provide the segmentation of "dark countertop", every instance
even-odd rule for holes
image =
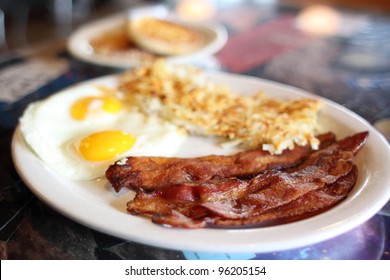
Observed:
[[[0,148],[2,152],[0,159],[0,255],[2,259],[198,259],[390,259],[390,219],[389,202],[385,209],[349,232],[320,243],[292,250],[262,254],[251,252],[244,254],[208,254],[167,250],[127,241],[98,232],[69,219],[47,206],[32,194],[17,174],[11,156],[11,139],[19,117],[29,103],[47,96],[70,85],[92,78],[122,71],[118,69],[87,64],[74,58],[67,52],[64,42],[52,42],[33,50],[17,52],[0,59]],[[340,12],[341,20],[349,24],[337,31],[326,35],[305,34],[295,26],[299,9],[248,5],[223,9],[214,17],[226,27],[229,33],[229,39],[225,47],[213,57],[213,61],[218,61],[222,70],[264,78],[295,86],[335,101],[355,112],[373,124],[390,118],[390,17],[385,15],[374,15],[354,12]],[[211,65],[204,61],[205,68]]]

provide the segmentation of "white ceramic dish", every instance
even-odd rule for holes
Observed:
[[[334,131],[339,138],[358,132],[368,130],[370,134],[367,142],[356,158],[359,171],[357,184],[347,199],[329,211],[308,219],[284,225],[262,228],[230,229],[197,229],[193,230],[169,228],[154,224],[148,219],[131,215],[126,212],[126,203],[133,195],[132,191],[125,190],[115,193],[104,178],[96,181],[80,182],[67,180],[49,170],[25,143],[18,128],[15,132],[12,145],[13,157],[17,170],[24,181],[40,199],[63,214],[80,223],[100,231],[122,238],[142,243],[171,249],[216,252],[266,252],[289,249],[314,243],[328,239],[343,233],[362,223],[377,213],[390,197],[390,174],[388,170],[390,163],[390,148],[384,137],[380,134],[368,123],[360,117],[345,108],[330,101],[322,99],[325,105],[321,113],[321,124],[324,131]],[[225,83],[245,94],[250,94],[260,89],[272,96],[283,98],[296,98],[314,96],[299,89],[277,83],[254,78],[222,73],[209,73],[208,75],[213,81]],[[191,138],[185,148],[180,151],[180,155],[201,155],[215,152],[220,153],[201,138]],[[109,76],[85,82],[75,86],[87,89],[97,84],[111,86],[116,83],[116,76]],[[65,90],[72,91],[74,86]]]
[[[94,52],[93,48],[90,43],[91,39],[101,36],[105,32],[120,27],[126,20],[129,15],[123,14],[118,14],[112,16],[91,22],[82,26],[73,33],[69,38],[67,46],[70,53],[77,58],[83,61],[97,65],[121,68],[129,68],[142,65],[142,58],[138,55],[131,52],[103,53]],[[201,48],[191,53],[182,55],[164,57],[169,61],[175,63],[182,63],[199,62],[199,59],[210,57],[222,48],[225,44],[227,40],[227,31],[222,25],[215,23],[185,23],[190,27],[192,27],[202,34],[205,40]],[[167,18],[173,21],[178,21],[175,17],[168,15],[161,16]]]

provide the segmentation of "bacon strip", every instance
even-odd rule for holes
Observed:
[[[258,215],[254,215],[243,219],[224,219],[208,218],[197,220],[188,217],[175,210],[169,216],[157,215],[152,218],[155,223],[169,225],[176,227],[193,228],[203,227],[210,224],[220,227],[235,227],[248,225],[252,226],[261,227],[283,224],[308,218],[323,212],[335,206],[345,199],[356,183],[358,172],[355,165],[350,173],[336,181],[335,183],[325,186],[324,188],[312,191],[291,202],[264,212]]]
[[[210,225],[237,225],[257,223],[265,221],[271,217],[279,218],[283,216],[276,209],[289,209],[288,205],[305,197],[312,193],[334,184],[339,185],[338,180],[348,175],[353,169],[354,157],[367,139],[368,133],[364,132],[346,138],[318,151],[311,153],[304,162],[296,167],[282,171],[278,170],[269,170],[260,174],[249,180],[241,180],[237,178],[203,181],[168,186],[151,192],[139,191],[133,201],[128,202],[128,211],[133,214],[150,216],[155,223],[160,223],[176,227],[195,228]],[[319,209],[331,205],[324,203],[323,207],[319,202]],[[295,211],[309,211],[313,207]],[[349,183],[351,177],[346,177]]]
[[[116,163],[110,166],[106,172],[106,177],[117,193],[121,188],[153,190],[174,184],[180,184],[197,181],[201,181],[234,177],[243,178],[247,178],[269,169],[280,169],[294,166],[301,162],[313,151],[309,145],[305,146],[298,146],[291,150],[286,150],[280,155],[271,155],[266,151],[259,149],[241,152],[234,155],[226,156],[219,156],[213,155],[204,157],[190,158],[141,157],[128,157],[125,164]],[[335,137],[333,133],[327,133],[317,137],[321,143],[320,148],[326,147],[335,142]]]
[[[354,165],[351,171],[347,175],[342,177],[332,184],[327,185],[323,188],[309,192],[295,200],[289,203],[262,213],[258,215],[254,215],[246,219],[236,220],[216,220],[215,224],[219,226],[240,226],[250,224],[250,225],[267,226],[286,223],[311,217],[324,211],[334,206],[346,198],[349,192],[351,191],[357,180],[358,172],[356,165]]]

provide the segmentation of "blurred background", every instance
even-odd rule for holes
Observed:
[[[20,48],[25,48],[29,46],[57,38],[66,38],[72,31],[83,23],[92,20],[136,6],[160,3],[165,3],[172,6],[178,5],[182,0],[170,0],[166,1],[150,0],[146,0],[142,1],[138,0],[0,0],[0,56],[8,53]],[[232,5],[242,2],[257,2],[266,5],[276,5],[288,7],[302,7],[312,4],[324,4],[348,10],[356,10],[368,13],[390,13],[390,0],[318,0],[314,1],[310,0],[208,0],[216,6]]]

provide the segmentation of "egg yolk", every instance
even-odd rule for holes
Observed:
[[[122,106],[121,102],[117,99],[113,97],[107,96],[92,96],[90,97],[85,97],[78,100],[71,106],[70,113],[73,118],[77,120],[84,120],[89,112],[97,107],[102,109],[108,113],[112,113],[113,114],[118,112],[121,110]]]
[[[86,160],[93,161],[100,161],[105,160],[112,159],[118,156],[128,150],[134,145],[135,141],[135,137],[128,133],[121,131],[113,130],[105,131],[99,132],[92,134],[81,140],[79,147],[79,151]]]

